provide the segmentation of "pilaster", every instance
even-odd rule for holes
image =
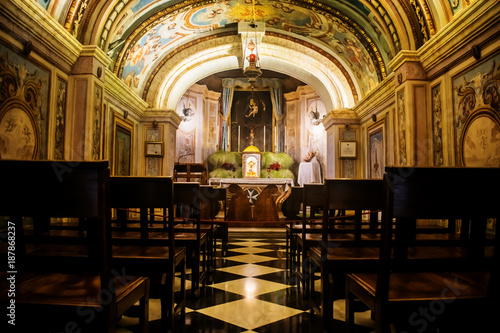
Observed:
[[[97,160],[102,159],[103,121],[106,117],[103,105],[104,88],[105,84],[104,79],[106,68],[109,64],[111,60],[100,48],[94,45],[83,46],[81,54],[72,70],[70,78],[70,93],[67,99],[70,101],[68,119],[71,129],[69,158],[76,160]]]
[[[144,165],[144,169],[138,171],[147,176],[172,176],[175,161],[176,143],[176,133],[182,119],[175,110],[149,109],[145,111],[140,124],[143,134],[143,142],[139,144],[138,152],[139,156],[144,156],[143,163],[139,164]],[[152,156],[147,156],[145,149],[146,142],[161,142],[163,146],[163,155],[158,157]]]
[[[430,101],[428,96],[429,84],[427,78],[427,74],[420,61],[417,51],[405,51],[399,53],[389,65],[394,69],[395,75],[396,115],[396,126],[395,130],[396,134],[397,149],[395,162],[399,165],[418,166],[427,166],[431,164],[431,151],[432,147],[429,135],[431,127],[429,112]]]
[[[358,162],[358,157],[360,154],[360,120],[357,114],[350,109],[345,108],[334,110],[328,113],[323,120],[323,124],[327,133],[327,159],[326,163],[327,167],[325,178],[357,178],[361,173],[361,163]],[[341,158],[340,149],[340,141],[347,141],[356,142],[356,158]]]

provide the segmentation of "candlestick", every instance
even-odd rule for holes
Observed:
[[[240,152],[240,126],[238,126],[238,152]]]
[[[284,148],[286,148],[287,134],[287,129],[285,124],[284,129]]]
[[[266,126],[264,126],[264,149],[263,149],[265,153],[266,139]]]

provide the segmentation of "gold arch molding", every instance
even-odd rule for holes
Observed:
[[[162,60],[161,64],[151,73],[144,89],[143,99],[153,108],[170,109],[175,109],[182,95],[190,86],[206,76],[222,71],[241,68],[240,63],[242,55],[239,36],[231,34],[209,38],[203,38],[180,49]],[[299,79],[314,88],[324,102],[327,110],[352,107],[358,101],[359,89],[352,77],[353,73],[339,60],[332,55],[318,47],[312,48],[298,43],[292,39],[285,39],[270,35],[266,35],[261,49],[261,62],[262,68],[286,74]]]

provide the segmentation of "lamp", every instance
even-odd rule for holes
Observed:
[[[243,51],[243,74],[248,78],[251,85],[253,86],[257,79],[262,73],[260,69],[260,60],[259,55],[262,38],[265,32],[265,22],[255,22],[255,14],[254,1],[252,0],[252,11],[253,17],[251,22],[238,22],[238,33],[241,34]]]

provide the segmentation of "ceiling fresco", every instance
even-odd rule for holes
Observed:
[[[281,1],[259,0],[235,0],[231,1],[213,0],[114,0],[107,1],[87,0],[33,0],[42,6],[78,38],[83,44],[98,44],[113,59],[109,68],[140,96],[144,97],[151,81],[161,66],[167,66],[168,61],[176,51],[218,36],[237,35],[237,22],[254,20],[266,22],[266,36],[282,38],[307,47],[333,61],[336,71],[350,77],[339,79],[355,82],[347,88],[353,90],[352,95],[362,98],[390,73],[389,62],[402,49],[416,50],[447,22],[435,22],[443,17],[450,18],[473,0],[446,0],[439,3],[427,0],[291,0]],[[266,48],[264,37],[262,49],[265,54]],[[298,56],[292,52],[288,57]]]
[[[318,10],[312,10],[296,6],[275,2],[268,4],[258,3],[255,7],[255,20],[266,22],[266,30],[274,29],[311,39],[328,49],[346,64],[350,69],[362,90],[366,92],[374,88],[386,75],[386,63],[389,59],[388,52],[381,53],[376,45],[365,32],[355,25],[353,21],[349,22],[349,18],[339,13],[335,16]],[[180,44],[198,38],[201,33],[208,32],[242,20],[249,21],[253,17],[252,8],[243,2],[232,1],[211,4],[194,8],[178,14],[169,15],[155,25],[144,34],[138,35],[140,39],[124,48],[125,52],[122,58],[117,61],[116,73],[133,89],[140,93],[149,74],[164,55],[168,54]]]

